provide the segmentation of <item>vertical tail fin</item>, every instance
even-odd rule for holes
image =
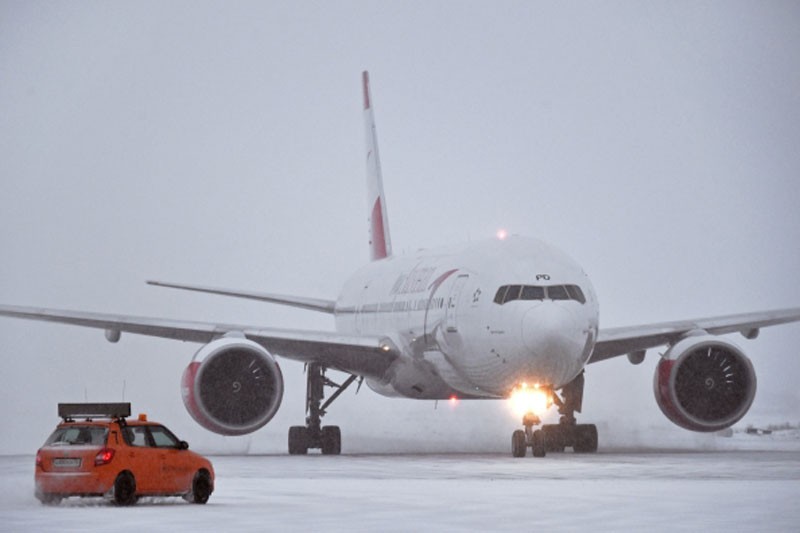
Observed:
[[[382,259],[392,255],[385,196],[384,196],[380,163],[375,124],[369,85],[369,74],[365,70],[362,75],[363,82],[364,111],[366,142],[367,195],[370,255],[372,261]]]

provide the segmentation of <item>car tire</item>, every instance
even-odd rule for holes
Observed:
[[[51,493],[38,493],[38,491],[35,495],[40,502],[45,505],[54,506],[59,505],[62,499],[62,495]]]
[[[193,479],[191,492],[188,499],[191,503],[200,504],[205,504],[208,500],[213,490],[213,487],[209,473],[205,469],[197,472]]]
[[[114,483],[113,499],[114,503],[120,506],[129,506],[135,504],[137,500],[136,491],[136,484],[134,476],[130,472],[126,471],[120,473],[117,477]]]

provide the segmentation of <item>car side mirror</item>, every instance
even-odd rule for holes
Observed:
[[[188,442],[182,440],[182,441],[179,442],[178,447],[179,450],[186,450],[190,447],[189,446]]]

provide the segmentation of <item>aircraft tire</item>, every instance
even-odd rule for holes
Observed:
[[[323,455],[339,455],[341,452],[341,432],[339,426],[326,426],[321,428],[321,451]]]
[[[565,446],[565,441],[562,428],[557,424],[549,424],[541,426],[545,437],[545,447],[547,452],[564,452]]]
[[[593,453],[597,451],[598,443],[598,435],[596,426],[593,424],[580,424],[575,426],[575,442],[573,447],[574,453]]]
[[[545,434],[543,430],[540,429],[533,432],[532,447],[532,451],[533,457],[544,457],[546,454],[546,438]]]
[[[289,428],[288,437],[288,449],[290,455],[306,455],[308,451],[309,435],[308,429],[303,426],[293,426]]]
[[[527,449],[526,437],[524,431],[520,430],[515,430],[512,435],[512,453],[513,457],[525,457]]]

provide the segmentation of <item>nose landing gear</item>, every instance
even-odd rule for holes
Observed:
[[[546,424],[534,431],[533,427],[541,423],[539,417],[532,413],[526,414],[523,419],[524,430],[516,430],[512,435],[512,456],[517,457],[525,457],[528,446],[532,448],[533,457],[544,457],[547,452],[563,452],[567,447],[571,447],[575,453],[593,453],[597,451],[598,443],[597,427],[593,424],[577,424],[574,413],[581,411],[584,380],[583,372],[561,389],[561,396],[553,392],[553,401],[558,407],[558,411],[562,415],[558,424]]]
[[[524,430],[516,430],[512,435],[512,453],[514,457],[525,457],[528,446],[532,448],[532,453],[534,457],[544,457],[546,452],[546,438],[544,432],[540,429],[534,431],[533,427],[540,424],[541,420],[533,413],[526,413],[523,417]]]

